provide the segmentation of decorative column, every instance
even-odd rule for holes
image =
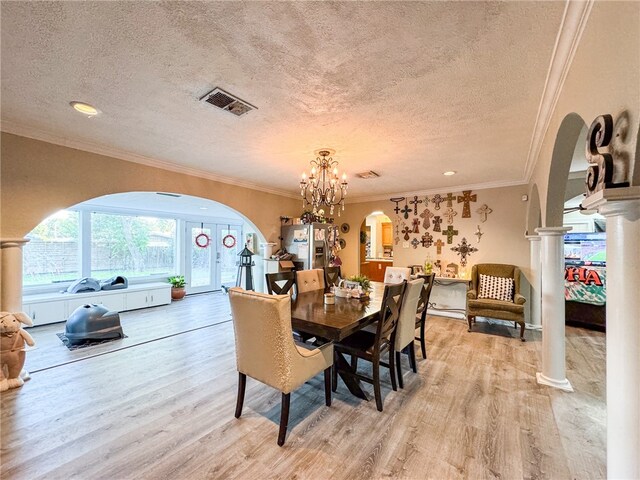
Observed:
[[[12,312],[17,312],[22,310],[23,261],[22,248],[29,240],[28,238],[9,238],[0,240],[1,256],[2,260],[1,267],[1,278],[0,310]]]
[[[564,253],[563,240],[564,234],[572,227],[549,227],[535,229],[541,238],[540,258],[541,300],[542,340],[542,371],[536,374],[538,383],[550,386],[567,391],[574,391],[566,377],[565,356],[565,308],[564,285]]]
[[[530,242],[530,269],[531,273],[530,284],[531,288],[530,309],[530,321],[532,328],[541,329],[541,287],[540,276],[541,278],[540,251],[541,237],[538,235],[526,235],[526,237]]]
[[[606,385],[607,417],[607,478],[626,479],[640,479],[640,266],[640,187],[629,187],[602,191],[584,199],[583,206],[589,209],[595,209],[606,218],[607,242],[606,248],[607,260],[606,273]]]

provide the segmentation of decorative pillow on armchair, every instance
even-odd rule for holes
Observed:
[[[511,278],[499,277],[481,274],[479,274],[480,279],[479,284],[478,298],[483,298],[494,299],[504,301],[513,302],[514,280]]]

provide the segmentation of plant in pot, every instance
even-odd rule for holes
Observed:
[[[186,284],[184,275],[178,275],[167,278],[169,282],[172,286],[171,291],[171,296],[172,300],[179,300],[183,299],[186,294],[185,286]]]

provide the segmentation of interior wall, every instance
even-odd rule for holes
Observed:
[[[116,193],[136,191],[159,191],[192,195],[217,201],[237,211],[256,227],[269,242],[278,242],[281,215],[300,215],[300,202],[295,199],[139,164],[14,135],[3,132],[1,138],[1,216],[0,225],[2,238],[23,237],[44,219],[57,211],[99,196]]]
[[[598,115],[609,113],[616,118],[625,117],[627,134],[615,138],[616,149],[627,153],[633,160],[628,175],[640,183],[640,157],[635,151],[637,147],[640,109],[640,6],[637,2],[594,2],[590,15],[549,124],[531,180],[531,185],[537,184],[540,191],[544,226],[553,226],[562,220],[547,218],[550,212],[555,212],[564,202],[564,192],[558,197],[555,191],[549,191],[548,187],[555,140],[562,123],[567,115],[574,113],[583,119],[588,126]],[[549,201],[553,202],[554,208],[550,209],[548,205]]]
[[[416,264],[423,264],[428,254],[433,260],[440,259],[444,265],[451,262],[460,263],[460,257],[450,249],[455,246],[465,237],[470,244],[479,249],[468,257],[467,271],[470,271],[473,264],[486,262],[505,263],[518,265],[528,277],[529,269],[529,244],[524,235],[526,224],[527,202],[523,202],[521,198],[527,191],[527,185],[481,190],[471,192],[477,195],[477,201],[471,204],[471,219],[461,219],[462,204],[454,204],[457,214],[452,225],[459,233],[453,239],[453,244],[442,247],[442,255],[437,255],[435,246],[425,248],[420,245],[415,249],[410,245],[407,249],[402,238],[398,244],[394,244],[394,266],[406,266]],[[378,201],[358,203],[348,202],[343,216],[335,219],[338,224],[346,222],[351,226],[349,233],[340,235],[346,242],[346,248],[341,254],[343,272],[347,275],[358,274],[359,227],[367,215],[374,211],[383,211],[393,222],[395,235],[395,228],[398,222],[406,221],[410,225],[413,214],[406,220],[394,213],[395,204],[387,199]],[[485,203],[493,210],[484,223],[480,221],[480,217],[476,210]],[[432,227],[427,231],[434,236],[434,241],[439,237],[446,243],[446,236],[432,231]],[[474,233],[479,224],[483,234],[479,244]],[[440,211],[435,211],[430,203],[427,208],[436,213],[442,213],[446,208],[446,203],[442,203]],[[419,240],[424,232],[421,219],[420,233],[410,236]],[[422,204],[418,210],[419,215],[425,208]],[[442,226],[445,230],[447,225],[444,219]],[[458,194],[462,192],[451,192]]]

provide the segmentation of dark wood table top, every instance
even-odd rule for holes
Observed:
[[[292,326],[294,330],[310,334],[330,340],[339,341],[370,324],[377,321],[380,311],[384,289],[384,283],[372,282],[373,289],[370,295],[370,299],[365,301],[336,297],[334,305],[324,305],[324,292],[320,290],[298,294],[292,300]]]

